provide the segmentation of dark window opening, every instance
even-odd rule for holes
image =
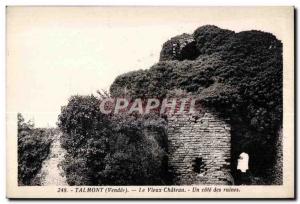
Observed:
[[[187,44],[182,48],[181,52],[181,56],[180,56],[179,60],[183,60],[187,59],[188,60],[192,60],[196,59],[199,55],[199,53],[196,47],[196,43],[194,41],[192,42],[185,43]]]
[[[205,171],[205,164],[202,160],[202,158],[195,158],[193,161],[192,168],[193,166],[193,171],[197,173],[201,173]]]

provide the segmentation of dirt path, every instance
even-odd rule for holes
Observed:
[[[62,148],[59,140],[60,136],[60,134],[54,136],[54,140],[51,145],[50,149],[50,153],[47,159],[43,162],[42,167],[40,171],[37,176],[38,180],[40,180],[40,185],[45,186],[68,186],[64,172],[60,165],[61,161],[63,161],[66,150]]]

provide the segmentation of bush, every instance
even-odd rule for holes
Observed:
[[[64,170],[66,171],[67,181],[70,185],[92,185],[97,179],[97,172],[103,170],[105,166],[103,162],[108,150],[107,142],[112,133],[111,123],[106,116],[101,113],[99,109],[98,99],[93,96],[74,96],[71,97],[67,106],[63,107],[60,115],[59,116],[59,121],[58,125],[63,133],[61,140],[62,147],[66,149],[67,153],[67,159],[64,166]]]
[[[33,123],[29,122],[25,122],[23,116],[18,112],[18,179],[19,185],[31,185],[31,181],[36,175],[42,167],[42,163],[47,157],[49,153],[50,149],[51,141],[50,137],[51,133],[50,134],[49,130],[39,128],[35,129]]]
[[[167,162],[167,146],[166,125],[166,121],[154,115],[146,117],[142,117],[130,115],[123,115],[113,119],[115,126],[115,133],[113,137],[110,141],[110,152],[105,159],[106,167],[101,176],[111,185],[163,185],[171,182],[168,175]]]
[[[149,118],[138,118],[133,115],[129,115],[111,116],[102,114],[99,109],[100,99],[93,96],[74,96],[70,98],[67,106],[63,107],[59,119],[58,125],[63,132],[61,139],[62,145],[67,151],[66,159],[63,165],[67,178],[68,185],[161,185],[167,182],[166,153],[164,143],[165,133],[162,121]],[[156,120],[158,124],[154,124]]]

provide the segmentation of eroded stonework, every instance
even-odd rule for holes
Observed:
[[[225,121],[220,119],[214,114],[208,111],[204,112],[206,113],[195,115],[190,115],[178,114],[168,117],[168,139],[169,161],[169,167],[173,170],[176,185],[208,184],[221,185],[229,185],[233,183],[233,179],[230,173],[230,159],[231,143],[230,126]]]

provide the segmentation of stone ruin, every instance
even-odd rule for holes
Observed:
[[[184,33],[184,34],[174,37],[169,40],[163,44],[163,47],[160,54],[160,61],[173,60],[182,60],[187,59],[192,60],[196,58],[199,54],[196,48],[196,43],[192,35]]]
[[[191,115],[177,114],[176,113],[168,118],[168,128],[167,132],[168,138],[169,164],[169,168],[171,168],[175,178],[174,185],[205,185],[209,184],[220,185],[228,185],[233,184],[233,179],[230,173],[231,137],[230,132],[230,125],[225,121],[221,119],[215,114],[209,111],[205,110],[202,114]]]
[[[174,174],[174,185],[207,185],[211,184],[218,185],[230,185],[234,184],[234,179],[231,173],[234,162],[238,158],[231,158],[232,154],[231,139],[231,127],[227,121],[217,116],[219,115],[213,111],[203,109],[204,113],[191,115],[175,115],[167,117],[168,125],[167,130],[169,159],[168,162],[169,167]],[[186,33],[174,37],[163,44],[160,54],[160,63],[166,61],[174,61],[195,60],[200,56],[204,54],[210,54],[225,49],[228,41],[235,40],[236,43],[240,43],[248,37],[253,35],[265,41],[266,44],[270,42],[276,42],[278,48],[280,43],[277,39],[266,33],[255,31],[242,32],[236,34],[232,31],[219,28],[215,26],[208,25],[200,27],[191,35]],[[273,184],[282,185],[282,131],[276,144],[276,162],[271,170],[271,174],[275,176]],[[113,91],[117,93],[118,88],[121,89],[124,87],[115,85]],[[250,160],[253,155],[249,155]]]
[[[168,138],[169,166],[174,174],[175,180],[175,185],[197,185],[201,184],[228,185],[233,184],[233,179],[231,175],[230,163],[231,153],[231,142],[230,125],[225,121],[221,119],[215,114],[207,110],[202,110],[205,112],[192,115],[176,114],[168,117],[168,128],[167,132]],[[184,34],[174,37],[164,43],[160,55],[160,61],[175,60],[192,60],[198,57],[199,53],[196,48],[196,42],[193,35],[184,33]]]

